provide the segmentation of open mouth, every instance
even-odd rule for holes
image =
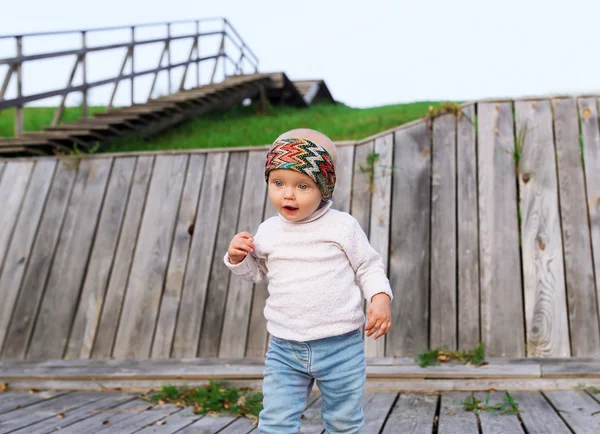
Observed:
[[[283,210],[289,213],[292,213],[297,211],[299,209],[294,207],[289,206],[285,206],[284,205]]]

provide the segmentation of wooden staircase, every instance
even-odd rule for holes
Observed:
[[[150,100],[143,104],[136,104],[127,107],[110,109],[91,118],[81,118],[75,122],[46,128],[42,131],[25,133],[15,138],[0,138],[0,157],[28,156],[54,154],[71,154],[76,149],[85,152],[104,146],[114,140],[129,136],[147,137],[160,132],[188,119],[211,112],[226,109],[249,98],[255,99],[265,97],[273,104],[281,104],[299,107],[306,107],[312,103],[320,101],[335,102],[323,80],[307,80],[292,82],[285,73],[261,73],[231,76],[222,82],[181,91],[174,94]]]

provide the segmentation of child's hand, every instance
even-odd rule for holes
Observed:
[[[248,253],[251,253],[255,248],[252,235],[247,232],[242,232],[235,235],[232,240],[229,246],[228,251],[229,261],[234,265],[244,260]]]
[[[378,293],[372,297],[371,302],[367,310],[367,323],[365,328],[368,337],[375,333],[374,339],[376,340],[380,337],[384,335],[390,330],[392,322],[391,320],[390,297],[384,293]]]

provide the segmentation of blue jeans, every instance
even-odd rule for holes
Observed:
[[[360,329],[356,331],[333,337],[303,342],[292,341],[271,337],[266,357],[266,365],[263,385],[264,407],[259,416],[259,430],[261,434],[296,434],[300,431],[302,414],[306,407],[309,394],[315,381],[321,393],[323,405],[321,413],[328,434],[349,433],[358,433],[364,422],[364,417],[361,404],[366,376],[366,364],[364,352],[364,344]]]

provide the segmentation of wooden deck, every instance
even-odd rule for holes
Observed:
[[[598,395],[579,390],[554,392],[511,392],[519,407],[519,414],[503,415],[483,412],[479,415],[464,410],[462,403],[472,392],[459,392],[436,394],[384,392],[367,392],[362,400],[366,419],[362,434],[432,433],[443,434],[516,434],[520,433],[537,434],[597,434],[600,430],[600,401]],[[0,434],[44,434],[59,431],[63,434],[119,433],[124,434],[176,433],[183,434],[237,434],[258,433],[258,429],[250,419],[227,416],[216,417],[196,415],[189,409],[176,408],[172,404],[154,405],[134,394],[98,392],[45,392],[29,393],[10,392],[0,394]],[[322,402],[319,394],[315,391],[303,416],[301,433],[325,434],[320,414]],[[490,393],[474,393],[475,397],[483,401],[489,396],[489,405],[503,402],[503,390]]]

